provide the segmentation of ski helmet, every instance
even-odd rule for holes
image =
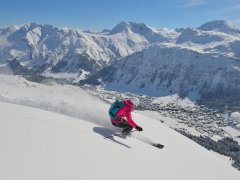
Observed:
[[[140,103],[139,99],[135,97],[131,97],[129,100],[133,103],[134,106],[138,106]]]

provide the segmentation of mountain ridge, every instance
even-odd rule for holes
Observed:
[[[187,28],[176,31],[172,30],[152,28],[143,23],[125,22],[121,22],[111,29],[101,33],[82,31],[78,29],[58,28],[51,25],[41,25],[34,23],[28,23],[21,26],[11,26],[4,29],[0,29],[0,63],[4,64],[14,60],[18,61],[22,67],[20,69],[26,69],[49,77],[60,78],[76,83],[80,81],[86,80],[93,75],[98,79],[98,72],[107,67],[107,69],[114,68],[107,73],[102,73],[101,77],[104,81],[110,77],[110,73],[114,70],[119,69],[117,66],[123,62],[128,62],[132,61],[128,71],[122,71],[125,73],[117,73],[120,77],[115,77],[115,83],[128,80],[124,79],[120,80],[127,73],[133,79],[134,72],[138,78],[139,84],[131,88],[140,90],[145,89],[147,93],[152,90],[157,92],[153,94],[161,94],[157,89],[167,89],[165,87],[176,86],[169,91],[185,94],[194,90],[194,93],[203,92],[203,89],[211,89],[210,94],[214,94],[214,90],[223,89],[221,96],[225,96],[227,86],[235,93],[239,90],[236,84],[240,84],[238,77],[240,67],[238,63],[240,59],[240,39],[238,27],[226,21],[213,21],[204,24],[197,28]],[[191,69],[198,69],[195,75],[201,78],[200,74],[211,74],[210,79],[203,78],[200,86],[191,77],[185,78],[190,72],[195,73]],[[155,61],[156,64],[164,60],[163,68],[157,69],[158,67],[146,68]],[[138,63],[137,57],[141,59],[141,63],[147,65],[144,67]],[[171,81],[177,78],[178,75],[182,82],[177,82]],[[148,86],[145,84],[158,81],[157,84]],[[138,68],[146,70],[137,70],[130,72],[129,70]],[[73,74],[71,79],[67,76],[61,74]],[[227,81],[231,79],[233,83],[229,84]],[[148,83],[142,79],[150,79]],[[155,86],[155,89],[145,88]],[[164,73],[167,72],[175,71],[176,73]],[[201,70],[196,66],[201,65]],[[143,58],[137,55],[143,54]],[[219,67],[219,61],[223,64]],[[219,79],[223,79],[224,82],[220,82]],[[159,83],[165,81],[166,84]],[[209,96],[204,93],[199,94]],[[176,60],[181,57],[180,61]],[[120,83],[118,86],[121,90]],[[212,72],[216,72],[215,76]],[[130,82],[124,85],[131,84]]]

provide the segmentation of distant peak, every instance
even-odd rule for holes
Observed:
[[[10,32],[13,32],[19,29],[20,28],[16,25],[12,25],[7,28]]]
[[[143,31],[151,29],[144,23],[138,23],[130,22],[129,24],[131,28],[131,29],[135,29],[137,31]]]
[[[32,22],[30,22],[23,24],[23,26],[21,27],[32,28],[38,26],[40,26],[36,23]]]
[[[129,26],[128,22],[122,22],[124,21],[121,22],[114,27],[111,31],[111,32],[109,33],[114,34],[122,32],[127,32],[129,28]]]
[[[238,27],[232,22],[223,20],[216,20],[214,21],[213,21],[205,23],[198,28],[199,30],[208,31],[216,31],[225,33],[229,34],[233,34],[240,33],[240,31]]]
[[[228,21],[222,20],[215,20],[213,21],[207,22],[200,26],[199,28],[204,29],[210,29],[217,28],[225,26],[226,27],[232,27],[233,25],[234,24]]]
[[[118,26],[128,26],[129,24],[129,22],[122,21],[118,24],[116,25]]]
[[[111,31],[111,34],[114,34],[122,32],[128,32],[130,30],[134,32],[137,32],[146,30],[150,29],[143,23],[127,22],[121,21],[123,22],[121,22],[114,27]]]

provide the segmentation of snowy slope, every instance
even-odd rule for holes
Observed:
[[[41,109],[55,112],[63,114],[93,122],[99,124],[103,126],[107,126],[107,123],[97,120],[103,118],[108,120],[108,115],[106,114],[106,110],[109,105],[105,103],[103,103],[95,97],[90,96],[82,89],[77,87],[66,85],[59,85],[54,82],[50,81],[44,81],[40,84],[28,81],[20,76],[4,75],[0,75],[0,101],[19,104],[27,106],[34,107]],[[97,105],[101,102],[101,106]]]
[[[156,121],[138,114],[134,114],[134,117],[139,124],[144,127],[144,132],[140,134],[165,144],[166,148],[160,150],[142,142],[134,138],[129,138],[124,139],[119,137],[109,140],[103,139],[103,135],[109,135],[111,131],[96,124],[41,110],[0,102],[0,127],[1,131],[0,146],[1,144],[0,162],[1,170],[0,175],[0,179],[22,179],[26,180],[39,179],[132,179],[159,179],[159,178],[168,180],[181,179],[189,180],[196,179],[229,179],[234,180],[240,178],[240,173],[235,169],[231,167],[228,161],[224,160],[218,155],[205,149],[188,139]]]
[[[142,115],[136,112],[132,115],[134,119],[145,131],[133,134],[138,138],[144,137],[165,145],[164,149],[160,150],[132,137],[126,138],[117,137],[111,140],[104,140],[103,136],[111,135],[112,131],[116,130],[109,122],[109,118],[107,114],[109,105],[90,95],[79,88],[65,85],[61,86],[50,81],[39,84],[27,81],[21,77],[1,75],[0,80],[1,84],[0,95],[0,179],[8,180],[17,179],[21,180],[46,179],[129,179],[159,179],[159,177],[169,180],[180,179],[229,179],[234,180],[240,177],[239,171],[231,167],[229,158],[221,156],[216,153],[207,150],[161,123],[157,117],[153,119]],[[5,102],[15,103],[20,105],[9,104]],[[119,167],[121,171],[125,173],[119,173]],[[25,107],[30,106],[35,108]]]

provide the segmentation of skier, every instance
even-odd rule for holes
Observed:
[[[134,106],[138,106],[139,105],[139,101],[137,98],[133,97],[132,98],[121,101],[118,100],[113,103],[109,110],[109,114],[111,119],[112,124],[117,127],[122,128],[123,128],[122,132],[123,134],[127,134],[134,128],[138,130],[138,131],[142,131],[143,129],[135,123],[132,119],[131,113],[134,109]],[[126,120],[125,118],[126,116]]]

